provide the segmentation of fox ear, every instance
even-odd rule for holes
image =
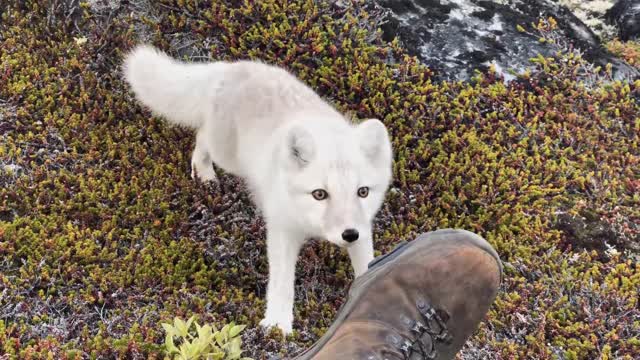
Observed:
[[[289,164],[292,164],[295,168],[300,169],[308,165],[315,155],[315,145],[311,134],[304,128],[297,126],[290,129],[286,138],[286,156]]]
[[[361,148],[367,158],[373,163],[375,167],[386,167],[391,165],[392,157],[392,150],[388,132],[384,124],[379,119],[368,119],[357,125],[356,130],[357,131]]]

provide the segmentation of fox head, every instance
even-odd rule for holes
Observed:
[[[307,236],[327,240],[342,247],[348,247],[364,237],[371,236],[371,222],[381,206],[392,177],[392,151],[388,133],[382,122],[376,119],[370,119],[354,125],[342,121],[332,124],[330,120],[302,121],[291,127],[286,134],[282,157],[285,175],[283,179],[287,206]]]

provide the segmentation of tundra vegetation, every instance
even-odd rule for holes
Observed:
[[[139,42],[149,42],[175,56],[193,61],[259,59],[286,67],[339,108],[357,118],[379,117],[390,129],[395,154],[394,181],[374,227],[378,255],[421,232],[448,227],[464,228],[482,234],[497,250],[506,264],[502,290],[486,319],[459,357],[465,359],[638,359],[640,355],[640,244],[640,82],[611,81],[607,68],[597,69],[582,60],[578,52],[559,43],[557,56],[532,58],[532,70],[507,83],[494,71],[479,73],[468,83],[432,81],[432,71],[405,53],[399,41],[383,42],[378,30],[380,14],[365,2],[196,0],[118,1],[6,0],[0,8],[0,352],[10,359],[165,358],[165,332],[161,324],[197,315],[199,323],[222,329],[231,322],[248,326],[241,332],[243,356],[263,358],[271,354],[293,354],[313,343],[329,327],[353,279],[347,254],[327,243],[312,243],[303,250],[298,265],[294,334],[285,340],[277,330],[266,332],[257,325],[263,314],[267,269],[264,224],[240,180],[224,173],[218,186],[192,182],[188,164],[194,133],[166,124],[135,103],[119,72],[123,54]],[[640,61],[638,42],[612,42],[609,46],[636,67]],[[541,19],[539,24],[512,24],[553,42],[553,20]]]

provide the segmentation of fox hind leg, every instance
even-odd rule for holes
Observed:
[[[213,167],[213,163],[207,146],[205,140],[201,134],[196,135],[196,143],[192,154],[191,165],[191,175],[192,179],[196,180],[196,178],[204,182],[208,181],[217,182],[217,176]]]

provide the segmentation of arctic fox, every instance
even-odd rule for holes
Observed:
[[[282,68],[255,61],[192,63],[178,61],[147,45],[140,45],[125,57],[124,74],[138,100],[157,114],[176,124],[196,130],[195,148],[192,155],[192,177],[207,181],[218,181],[212,162],[227,172],[244,178],[265,219],[267,230],[267,251],[269,267],[265,317],[260,323],[264,327],[277,326],[286,334],[292,332],[294,293],[295,266],[300,249],[306,240],[314,238],[327,240],[347,249],[356,276],[363,274],[373,257],[372,220],[381,206],[392,177],[392,149],[387,130],[381,121],[372,118],[354,125],[306,85]]]

